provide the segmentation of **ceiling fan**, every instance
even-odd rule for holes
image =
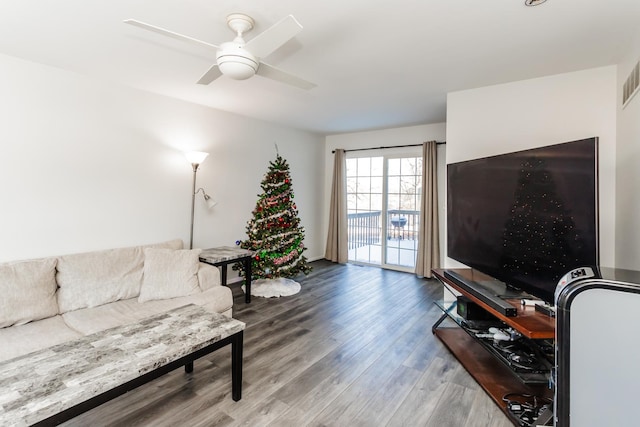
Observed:
[[[253,29],[255,22],[251,17],[240,13],[235,13],[227,16],[227,25],[237,34],[233,41],[223,43],[219,46],[161,28],[133,19],[128,19],[123,22],[132,25],[183,41],[203,46],[216,51],[216,63],[209,68],[196,83],[206,85],[223,75],[238,80],[248,79],[256,74],[268,78],[306,90],[313,89],[316,85],[263,62],[261,58],[266,57],[291,39],[303,28],[291,14],[247,42],[244,42],[243,34]]]

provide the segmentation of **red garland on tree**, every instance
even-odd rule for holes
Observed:
[[[301,226],[296,204],[292,202],[294,195],[292,189],[288,163],[278,154],[276,160],[269,163],[269,169],[261,184],[263,194],[261,194],[252,213],[253,217],[247,224],[247,240],[235,242],[243,248],[257,252],[252,264],[252,279],[267,279],[284,277],[291,278],[301,273],[308,274],[311,270],[303,253],[306,249],[303,243],[305,228]],[[237,268],[240,275],[244,274],[243,269]]]

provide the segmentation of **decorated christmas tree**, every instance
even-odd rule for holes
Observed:
[[[256,253],[252,263],[252,279],[270,279],[294,277],[301,273],[308,274],[311,270],[303,253],[306,249],[303,244],[304,234],[304,229],[300,224],[297,208],[295,203],[288,163],[278,154],[275,161],[270,161],[269,168],[261,184],[262,192],[252,213],[253,217],[248,223],[246,228],[248,239],[237,242],[242,248],[252,250]],[[243,270],[239,269],[241,275]]]

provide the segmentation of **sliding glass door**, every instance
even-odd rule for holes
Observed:
[[[346,158],[347,201],[349,261],[370,264],[382,264],[382,248],[384,240],[382,232],[384,224],[382,214],[383,209],[384,173],[384,157],[363,157],[359,158]]]
[[[422,156],[418,157],[407,157],[387,159],[387,194],[386,213],[387,217],[386,256],[386,264],[404,267],[413,269],[415,266],[418,243],[419,210],[420,206],[422,175]]]
[[[347,193],[349,262],[369,264],[410,271],[414,270],[418,239],[419,210],[421,193],[422,157],[418,155],[385,155],[369,157],[347,157]]]

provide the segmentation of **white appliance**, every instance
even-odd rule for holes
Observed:
[[[640,287],[640,271],[593,267],[574,269],[562,278],[556,290],[556,337],[555,406],[554,425],[560,427],[610,427],[640,425],[638,390],[640,386]]]

